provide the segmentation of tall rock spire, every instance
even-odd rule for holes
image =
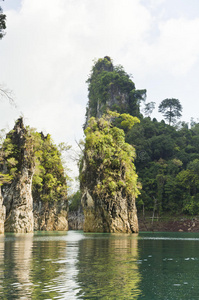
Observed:
[[[22,117],[16,121],[16,123],[13,130],[7,135],[7,138],[14,149],[17,157],[17,170],[15,174],[11,184],[8,184],[3,187],[3,192],[4,204],[6,209],[5,232],[11,232],[22,233],[33,232],[33,203],[31,187],[32,187],[32,180],[35,164],[34,159],[32,159],[32,147],[28,140],[27,136],[27,132],[24,126]]]
[[[146,90],[137,90],[133,81],[132,80],[130,75],[126,73],[121,65],[114,66],[112,61],[109,56],[105,56],[103,59],[101,58],[96,61],[91,71],[91,73],[87,81],[88,85],[88,102],[86,114],[86,120],[84,125],[84,129],[88,126],[88,122],[91,117],[100,118],[108,109],[120,113],[127,113],[133,116],[140,117],[140,102],[145,100],[146,94]]]

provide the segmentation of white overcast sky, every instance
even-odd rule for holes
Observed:
[[[189,122],[192,116],[197,121],[199,108],[199,0],[50,0],[6,0],[0,3],[7,16],[7,24],[6,35],[0,42],[0,82],[13,91],[18,108],[11,107],[5,99],[0,101],[0,128],[7,128],[12,129],[14,122],[20,115],[24,116],[26,124],[50,134],[56,143],[63,142],[74,144],[74,139],[79,140],[83,135],[82,129],[87,101],[87,86],[85,82],[89,74],[95,58],[99,58],[109,55],[113,60],[114,64],[121,64],[127,72],[132,74],[137,89],[147,89],[147,102],[154,101],[158,104],[165,98],[178,98],[183,106],[183,115],[182,120]]]

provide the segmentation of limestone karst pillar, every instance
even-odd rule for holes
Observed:
[[[4,201],[6,205],[6,210],[5,231],[7,232],[24,233],[33,232],[33,202],[31,189],[32,181],[32,175],[30,175],[27,169],[23,169],[21,175],[17,177],[9,187],[5,189],[4,197]]]
[[[3,193],[3,202],[6,208],[6,212],[5,229],[6,232],[23,233],[33,232],[33,211],[32,186],[32,180],[35,164],[33,151],[33,147],[28,138],[26,129],[24,126],[22,117],[16,121],[13,130],[8,133],[6,137],[10,140],[10,144],[14,150],[12,154],[17,162],[17,169],[14,175],[11,183],[4,185],[2,189]],[[5,171],[7,167],[6,162],[4,167]]]

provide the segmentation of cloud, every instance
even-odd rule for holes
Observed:
[[[156,54],[156,58],[158,65],[165,69],[169,71],[169,70],[175,75],[180,76],[186,74],[198,60],[199,56],[199,19],[194,20],[178,19],[173,19],[164,23],[160,23],[160,36],[157,42],[152,47]],[[155,63],[155,61],[152,62]]]
[[[87,88],[85,82],[90,71],[93,58],[108,55],[119,59],[121,53],[126,51],[130,40],[138,41],[147,28],[150,16],[146,9],[137,0],[122,2],[117,0],[105,1],[87,0],[65,1],[39,0],[30,1],[24,0],[20,11],[8,11],[7,35],[2,42],[2,54],[0,60],[2,68],[1,81],[6,82],[15,91],[20,109],[35,127],[36,120],[39,127],[51,128],[51,122],[65,122],[65,129],[56,127],[52,132],[57,136],[63,130],[71,132],[70,140],[74,134],[74,129],[78,123],[80,128],[84,120],[87,92]],[[60,119],[60,115],[65,119]]]
[[[128,50],[125,64],[129,61],[137,72],[139,72],[139,67],[144,66],[145,74],[153,73],[155,71],[164,71],[176,76],[183,76],[187,74],[196,63],[198,63],[199,57],[199,19],[189,20],[179,18],[181,19],[171,19],[167,21],[161,21],[156,23],[154,19],[151,25],[151,31],[145,32],[145,38],[142,37],[136,44],[136,51],[133,47],[133,41],[129,43],[129,52]],[[156,32],[154,35],[154,26],[156,26]]]

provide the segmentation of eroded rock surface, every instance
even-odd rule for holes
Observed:
[[[82,200],[81,198],[82,203],[85,221],[84,222],[83,230],[86,232],[107,232],[114,233],[118,232],[127,233],[136,233],[139,231],[138,226],[137,211],[135,203],[135,197],[127,195],[122,188],[113,197],[109,195],[103,197],[96,193],[96,186],[99,185],[103,175],[100,171],[100,169],[98,173],[92,173],[92,169],[89,165],[84,159],[84,166],[82,171],[83,173],[84,179],[82,182]],[[121,174],[121,176],[125,177],[125,174]]]
[[[80,208],[76,211],[70,211],[68,214],[68,221],[69,229],[72,230],[83,230],[84,218],[84,216],[82,208]]]
[[[32,184],[32,180],[34,169],[34,161],[31,157],[31,151],[27,142],[26,137],[26,130],[23,124],[23,119],[18,119],[13,130],[9,135],[9,137],[16,150],[18,153],[18,168],[13,180],[11,184],[3,185],[3,203],[6,208],[6,218],[4,227],[6,232],[25,233],[33,231],[33,202],[31,188]]]
[[[128,199],[119,194],[115,197],[116,201],[109,201],[111,202],[104,201],[104,204],[102,199],[97,199],[91,196],[92,192],[87,190],[83,193],[82,202],[84,209],[84,214],[85,220],[83,228],[85,232],[107,232],[114,233],[118,232],[129,233],[134,233],[138,232],[138,225],[137,212],[135,204],[135,199]]]
[[[4,233],[4,225],[6,213],[5,205],[4,207],[3,203],[3,198],[1,194],[1,186],[0,189],[0,234]]]
[[[50,202],[34,201],[33,205],[34,223],[34,230],[45,231],[67,231],[68,229],[68,210],[67,212],[68,205],[67,201],[62,200],[64,201]]]

